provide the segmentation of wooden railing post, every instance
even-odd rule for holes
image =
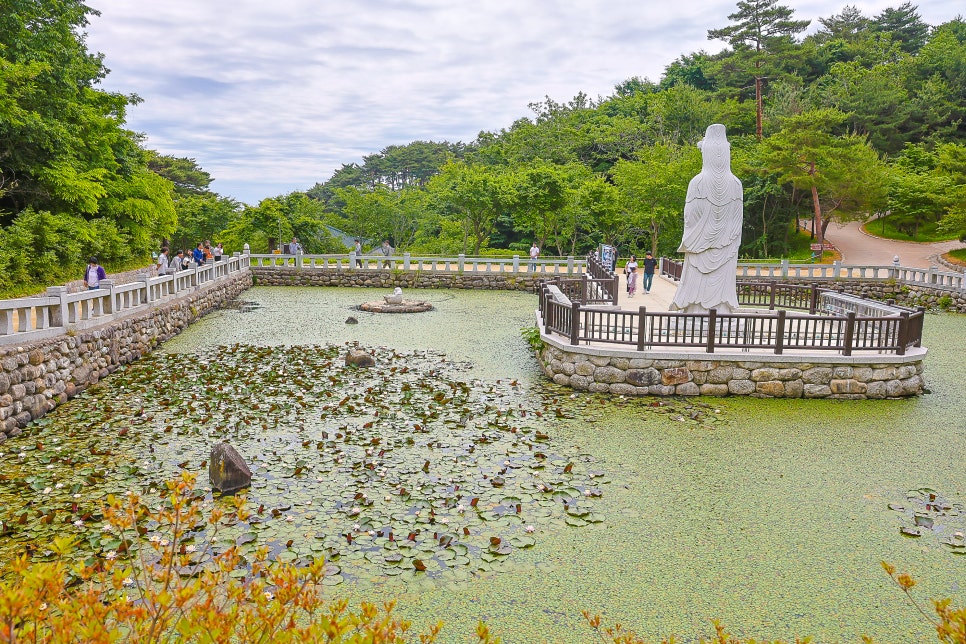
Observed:
[[[816,283],[812,282],[811,286],[810,305],[809,310],[810,314],[815,314],[817,310],[818,306],[819,294],[819,290]]]
[[[709,309],[708,318],[708,328],[706,349],[708,353],[713,353],[715,346],[715,333],[717,313],[715,308]]]
[[[854,335],[856,313],[852,311],[847,312],[844,344],[843,351],[843,355],[850,356],[852,352],[853,339]]]
[[[646,326],[646,306],[640,306],[638,314],[637,345],[637,351],[645,351]]]
[[[611,302],[614,306],[618,304],[618,296],[620,287],[619,284],[619,277],[616,273],[613,278],[613,282],[611,298]]]
[[[908,343],[909,331],[909,312],[901,312],[900,316],[898,334],[897,350],[896,351],[898,355],[904,355]]]
[[[570,342],[571,345],[579,345],[579,334],[580,326],[579,322],[580,308],[579,302],[572,302],[571,317]]]
[[[786,317],[786,310],[782,309],[778,311],[776,326],[776,335],[775,354],[783,354],[784,338],[784,333]]]
[[[777,281],[771,281],[769,287],[769,310],[774,310],[775,306],[776,293]]]

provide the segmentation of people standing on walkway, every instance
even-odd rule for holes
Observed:
[[[354,263],[356,268],[361,268],[362,266],[361,258],[362,252],[362,247],[360,239],[355,239],[354,244],[353,250],[354,256]]]
[[[205,263],[214,261],[214,257],[209,239],[204,242],[203,250],[205,257]]]
[[[632,254],[626,263],[624,272],[626,277],[627,292],[629,297],[633,297],[636,291],[638,264],[635,255]]]
[[[393,253],[394,249],[389,244],[388,240],[384,240],[381,247],[380,252],[384,255],[383,268],[390,268],[391,264],[389,258]]]
[[[303,249],[297,237],[293,236],[293,237],[289,245],[289,254],[296,255],[303,253]]]
[[[90,257],[88,266],[86,270],[83,282],[85,287],[89,290],[94,290],[99,289],[99,283],[106,278],[106,274],[102,266],[98,265],[98,260],[96,256]]]
[[[168,272],[172,274],[184,269],[185,267],[185,256],[183,250],[179,249],[170,260]]]
[[[223,243],[219,243],[213,247],[212,252],[214,257],[214,261],[217,262],[221,261],[223,254]]]
[[[192,252],[192,258],[196,265],[200,267],[205,264],[205,255],[203,246],[203,242],[199,242],[196,247]]]
[[[657,260],[653,256],[651,252],[647,252],[643,261],[643,277],[642,286],[645,294],[650,293],[657,264]]]
[[[534,240],[529,251],[529,272],[535,272],[537,267],[537,260],[541,251]]]
[[[162,276],[169,272],[169,250],[167,246],[163,246],[160,254],[157,259],[157,275]]]

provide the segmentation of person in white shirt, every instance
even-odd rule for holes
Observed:
[[[529,254],[530,259],[529,268],[529,272],[535,272],[537,265],[537,259],[539,256],[540,251],[535,241],[534,241],[530,249]]]
[[[163,246],[157,260],[157,275],[162,276],[169,272],[169,250],[167,246]]]

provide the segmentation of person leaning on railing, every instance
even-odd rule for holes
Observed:
[[[90,257],[88,266],[85,272],[83,283],[88,290],[95,290],[99,288],[100,281],[106,279],[106,274],[102,266],[98,265],[98,260],[96,256]]]

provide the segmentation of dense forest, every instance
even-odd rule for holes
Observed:
[[[807,222],[820,240],[831,221],[888,215],[891,225],[913,236],[929,225],[951,236],[966,237],[966,22],[960,17],[940,25],[926,25],[911,2],[868,17],[851,5],[818,21],[817,29],[775,0],[742,0],[707,38],[728,45],[721,53],[691,52],[671,61],[658,81],[635,77],[620,83],[609,97],[576,96],[564,103],[548,98],[529,107],[533,115],[465,143],[420,141],[389,147],[346,165],[307,191],[266,198],[257,205],[244,205],[209,190],[212,179],[193,159],[169,157],[144,147],[143,136],[126,128],[126,111],[141,99],[99,89],[107,73],[102,56],[87,50],[83,33],[94,10],[77,0],[7,0],[0,16],[0,292],[12,293],[76,277],[89,254],[96,254],[113,270],[144,263],[163,241],[183,248],[210,237],[237,251],[246,242],[262,253],[295,234],[310,253],[345,252],[344,243],[330,234],[330,226],[377,244],[387,238],[398,249],[421,253],[478,253],[502,249],[524,251],[534,239],[547,254],[577,255],[604,241],[629,251],[673,254],[680,239],[683,202],[688,180],[701,168],[697,143],[709,123],[725,123],[732,145],[732,166],[746,189],[742,254],[750,258],[788,255],[796,222]]]

